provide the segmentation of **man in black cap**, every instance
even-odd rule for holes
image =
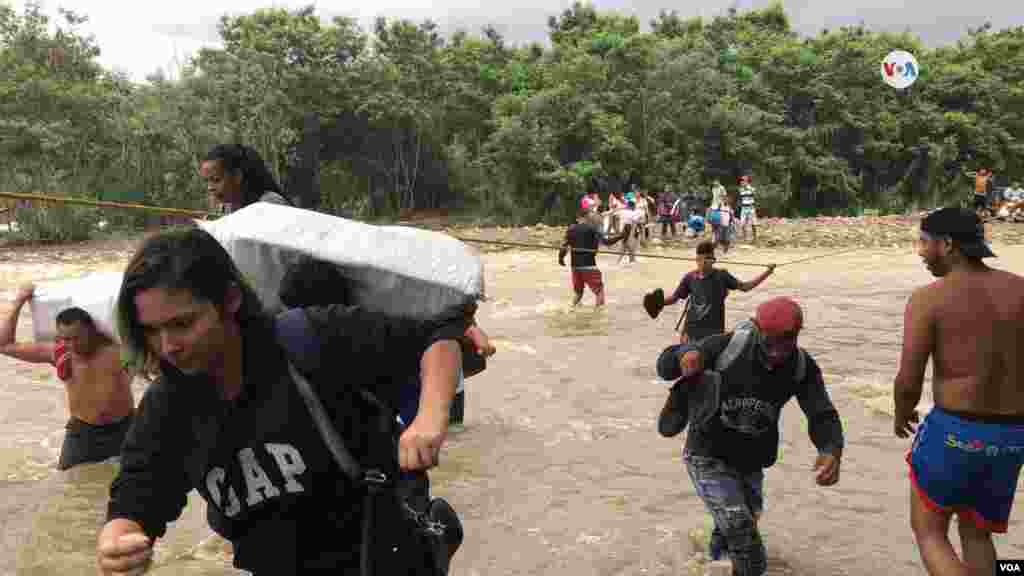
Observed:
[[[918,252],[930,272],[939,279],[914,291],[906,305],[902,355],[894,386],[895,412],[894,433],[902,439],[914,434],[913,445],[907,456],[911,477],[910,522],[926,569],[932,575],[995,573],[996,554],[991,533],[1005,533],[1024,455],[1024,388],[1020,384],[1024,371],[1024,277],[987,266],[982,259],[995,256],[985,240],[982,220],[972,210],[948,207],[930,213],[922,220]],[[914,431],[928,357],[933,357],[933,408]],[[950,518],[956,512],[964,560],[958,558],[948,538]]]

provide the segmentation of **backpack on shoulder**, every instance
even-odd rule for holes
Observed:
[[[695,344],[669,345],[658,357],[656,368],[659,377],[665,380],[676,380],[670,390],[670,394],[658,418],[658,432],[665,437],[675,437],[688,426],[702,428],[717,412],[721,402],[722,374],[757,342],[757,326],[749,319],[738,324],[724,350],[716,359],[713,369],[704,371],[698,384],[682,382],[678,358],[687,351],[699,349]],[[793,381],[802,382],[806,376],[807,353],[801,348],[797,348],[797,363]]]
[[[457,515],[447,502],[439,498],[430,501],[425,511],[418,511],[404,499],[399,485],[398,440],[400,433],[395,411],[366,389],[351,389],[340,391],[351,404],[351,412],[363,416],[348,426],[358,430],[345,429],[350,437],[359,434],[366,440],[367,453],[361,463],[353,457],[309,381],[318,377],[321,356],[320,341],[313,322],[303,310],[294,310],[277,317],[278,338],[289,358],[289,370],[320,434],[333,458],[354,486],[361,491],[363,500],[360,555],[360,576],[447,576],[451,558],[462,541],[462,527]]]

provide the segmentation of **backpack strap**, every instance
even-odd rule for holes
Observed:
[[[794,376],[794,382],[800,383],[805,379],[807,370],[807,352],[802,348],[797,348],[797,363]]]
[[[320,341],[309,319],[302,309],[292,309],[278,316],[277,321],[278,339],[287,352],[289,373],[294,381],[310,413],[316,427],[332,456],[345,474],[357,485],[363,484],[366,479],[361,467],[348,451],[306,376],[302,372],[312,375],[319,364],[321,350]],[[302,368],[297,370],[296,363]]]
[[[374,572],[372,549],[375,509],[375,498],[386,486],[393,483],[386,473],[376,469],[364,471],[348,450],[303,371],[313,375],[321,357],[321,343],[312,323],[303,309],[293,309],[277,316],[278,339],[289,357],[288,369],[311,415],[318,432],[335,461],[353,483],[366,489],[363,499],[360,552],[360,576],[372,576]],[[382,409],[387,408],[369,392],[361,390],[362,396]],[[382,416],[381,427],[387,427],[387,418]],[[304,370],[297,369],[291,360],[295,360]]]

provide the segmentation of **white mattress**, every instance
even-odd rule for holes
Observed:
[[[344,275],[352,280],[352,299],[367,309],[401,317],[430,318],[449,309],[484,297],[483,264],[477,253],[462,242],[441,233],[399,226],[376,226],[297,208],[266,203],[257,203],[215,221],[197,221],[198,225],[216,238],[225,248],[271,312],[281,310],[278,290],[288,264],[298,254],[304,254],[339,265]],[[123,272],[93,274],[76,279],[38,284],[31,304],[34,336],[38,341],[51,340],[56,336],[55,317],[64,308],[76,306],[88,311],[100,329],[119,341],[114,314]]]
[[[78,307],[88,312],[99,330],[119,341],[119,336],[116,326],[115,311],[117,298],[122,282],[123,272],[109,272],[92,274],[74,279],[37,283],[30,304],[33,326],[33,333],[35,341],[53,341],[56,336],[55,318],[62,310],[72,307]]]
[[[215,221],[197,221],[198,225],[209,232],[226,248],[241,271],[250,281],[269,310],[276,311],[281,307],[278,291],[288,264],[300,253],[339,265],[345,276],[353,280],[353,300],[365,308],[394,316],[423,318],[435,316],[448,308],[484,298],[483,264],[477,253],[461,241],[441,233],[400,226],[377,226],[289,206],[266,203],[256,203]]]

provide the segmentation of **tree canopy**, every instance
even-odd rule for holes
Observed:
[[[77,31],[85,16],[64,10],[56,28],[32,2],[19,12],[0,3],[0,188],[11,191],[61,191],[95,197],[132,195],[165,206],[202,206],[205,194],[196,172],[199,159],[214,142],[237,141],[257,147],[281,182],[311,182],[292,177],[306,119],[314,113],[324,125],[318,180],[324,209],[386,213],[399,209],[448,205],[518,220],[565,217],[583,190],[609,191],[634,183],[650,190],[705,190],[715,178],[732,187],[740,175],[751,174],[763,194],[764,210],[777,214],[841,211],[872,207],[894,210],[960,198],[969,188],[966,172],[987,166],[1006,181],[1024,180],[1024,28],[972,30],[956,44],[929,49],[912,33],[892,34],[854,25],[805,37],[794,32],[780,2],[749,12],[734,11],[706,20],[664,10],[643,32],[638,19],[577,2],[546,22],[550,44],[511,45],[493,26],[443,37],[435,23],[380,18],[368,32],[348,18],[320,19],[312,7],[295,10],[270,8],[220,19],[221,48],[201,50],[172,80],[158,74],[137,85],[97,64],[97,41]],[[896,48],[912,52],[920,63],[920,79],[909,89],[898,91],[882,83],[879,67],[885,55]]]

